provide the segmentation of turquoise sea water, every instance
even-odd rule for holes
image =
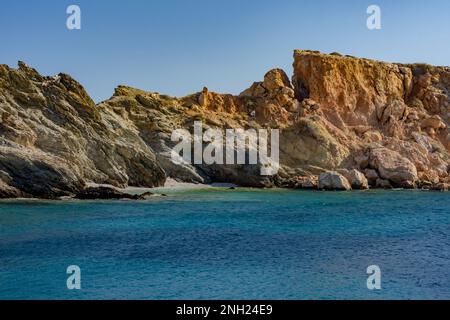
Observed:
[[[14,201],[0,201],[0,299],[334,299],[436,299],[450,299],[450,194],[413,191],[381,191],[330,193],[276,190],[235,190],[211,189],[174,192],[167,197],[142,202]],[[366,270],[369,265],[378,265],[381,269],[382,290],[368,291]],[[81,269],[81,290],[68,290],[66,286],[66,267],[77,264]]]

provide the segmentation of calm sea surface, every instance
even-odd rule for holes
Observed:
[[[381,191],[330,193],[279,190],[209,189],[171,192],[169,197],[140,202],[122,201],[113,202],[43,201],[0,201],[0,299],[334,299],[432,299],[437,298],[450,299],[450,194],[413,191]],[[382,290],[368,291],[366,268],[377,264],[381,269]],[[66,269],[70,264],[81,267],[81,290],[68,290]]]

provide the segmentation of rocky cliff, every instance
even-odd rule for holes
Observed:
[[[297,50],[294,54],[294,74],[291,81],[284,71],[277,69],[269,71],[261,82],[257,82],[238,96],[214,93],[205,88],[200,92],[181,98],[176,98],[123,86],[118,87],[110,100],[95,104],[80,84],[64,73],[50,78],[42,76],[35,70],[20,62],[17,70],[0,64],[0,197],[31,197],[52,198],[76,194],[88,183],[110,184],[118,187],[131,186],[153,187],[163,185],[167,177],[187,182],[204,183],[216,181],[231,182],[244,186],[337,189],[376,187],[385,188],[393,187],[443,189],[448,188],[450,163],[450,136],[449,132],[450,104],[450,68],[429,66],[424,64],[406,65],[387,63],[333,54]],[[173,164],[170,155],[172,148],[171,134],[174,128],[185,128],[191,131],[194,121],[202,121],[205,126],[213,128],[280,128],[280,170],[276,176],[268,177],[261,176],[257,165],[205,165]]]
[[[307,105],[315,106],[312,111],[308,106],[301,108],[300,113],[302,117],[316,117],[351,155],[341,164],[360,170],[375,170],[382,186],[389,183],[395,187],[423,187],[448,182],[450,141],[449,127],[450,109],[450,67],[433,67],[425,64],[405,65],[387,63],[341,56],[337,54],[328,55],[307,51],[294,51],[294,75],[293,80],[297,99]]]

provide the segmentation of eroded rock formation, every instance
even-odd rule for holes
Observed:
[[[344,188],[389,187],[448,189],[450,162],[450,135],[449,130],[450,104],[450,68],[429,66],[424,64],[406,65],[381,62],[333,54],[296,50],[294,54],[294,74],[291,82],[283,69],[270,70],[261,82],[257,82],[237,96],[210,92],[206,87],[200,92],[181,98],[176,98],[119,85],[109,100],[95,104],[80,84],[64,73],[46,78],[20,61],[18,70],[0,64],[0,197],[34,197],[51,198],[79,193],[87,183],[108,184],[118,187],[133,186],[153,187],[162,185],[167,177],[193,183],[230,182],[245,186],[268,187],[319,188],[319,174],[334,172]],[[177,128],[185,128],[191,131],[194,121],[202,121],[206,127],[223,129],[232,128],[280,128],[280,168],[278,175],[271,177],[260,176],[258,165],[180,165],[172,163],[170,153],[174,144],[171,140],[171,132]]]

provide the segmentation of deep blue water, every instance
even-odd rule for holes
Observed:
[[[450,194],[413,191],[381,191],[330,193],[271,190],[211,190],[176,192],[167,197],[144,202],[0,201],[0,299],[334,299],[450,299]],[[370,265],[379,265],[382,273],[382,290],[368,291],[366,268]],[[66,268],[70,265],[80,265],[82,290],[68,290],[66,286]]]

